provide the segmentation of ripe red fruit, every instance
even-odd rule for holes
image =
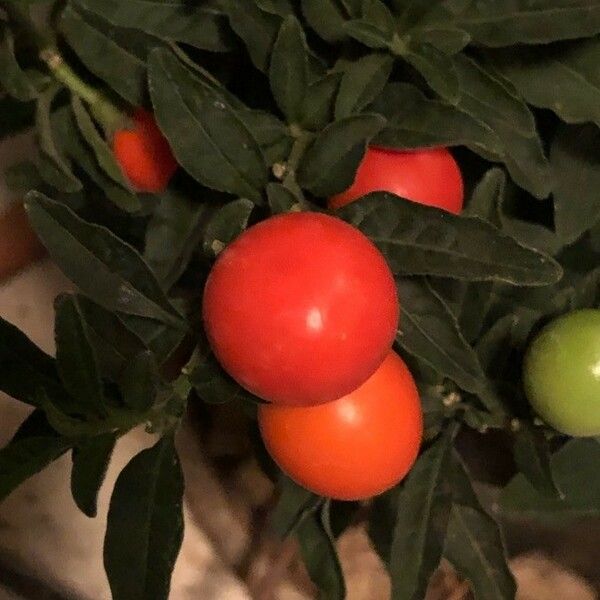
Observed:
[[[423,430],[422,412],[416,385],[406,365],[398,355],[391,352],[377,371],[358,389],[338,400],[317,406],[303,408],[260,405],[258,413],[260,429],[266,447],[275,461],[286,474],[302,486],[320,495],[342,500],[360,500],[384,492],[402,480],[415,462],[421,442]]]
[[[445,148],[426,149],[410,151],[400,151],[375,147],[369,147],[359,167],[353,185],[345,191],[333,197],[328,201],[331,209],[339,208],[371,192],[378,191],[386,191],[419,203],[440,208],[458,215],[463,208],[464,190],[462,177],[459,167],[450,152]]]
[[[221,253],[206,283],[203,306],[205,329],[215,355],[227,372],[246,389],[265,400],[284,405],[312,405],[338,398],[358,387],[378,368],[390,349],[397,329],[399,309],[395,282],[383,255],[361,232],[339,219],[319,213],[303,212],[275,216],[251,227]]]
[[[117,130],[113,138],[113,152],[125,176],[137,191],[155,193],[163,191],[178,167],[169,144],[159,129],[152,113],[139,107],[133,115],[133,128]]]

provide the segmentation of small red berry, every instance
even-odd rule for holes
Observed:
[[[113,150],[116,158],[125,176],[137,191],[155,193],[164,191],[178,166],[168,142],[159,129],[152,113],[139,107],[133,114],[133,127],[129,129],[121,129],[114,134],[113,143]]]

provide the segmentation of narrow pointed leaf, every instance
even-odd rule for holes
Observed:
[[[168,600],[171,575],[183,538],[183,476],[172,438],[166,436],[151,448],[143,451],[131,460],[121,473],[115,485],[110,504],[104,548],[104,563],[114,600]]]

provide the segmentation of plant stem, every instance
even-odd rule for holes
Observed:
[[[65,60],[56,46],[54,40],[40,31],[32,20],[28,9],[10,1],[1,1],[0,5],[6,12],[9,18],[31,41],[37,49],[39,58],[46,66],[55,80],[61,83],[82,100],[88,104],[94,116],[107,132],[112,132],[122,124],[124,120],[121,111],[98,89],[84,81],[70,66]]]
[[[283,181],[283,185],[295,194],[298,198],[303,200],[304,196],[302,191],[296,180],[296,174],[300,161],[309,145],[313,139],[313,134],[305,132],[301,132],[296,137],[286,164],[286,173]]]

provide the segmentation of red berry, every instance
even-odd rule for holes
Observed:
[[[178,166],[168,142],[159,129],[152,113],[139,107],[133,115],[133,128],[119,130],[114,134],[113,143],[113,150],[116,158],[125,176],[137,191],[155,193],[164,191]]]

